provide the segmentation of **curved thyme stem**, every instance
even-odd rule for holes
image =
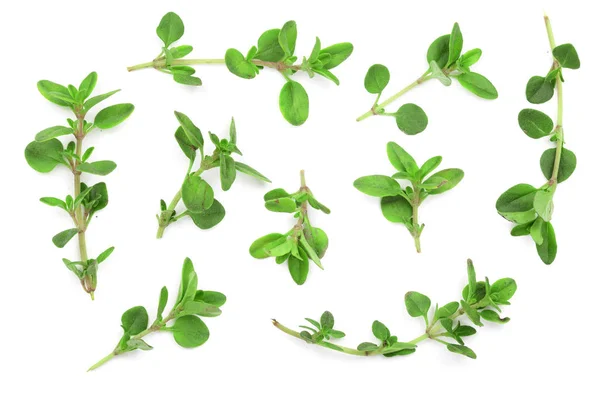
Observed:
[[[211,64],[225,64],[225,59],[178,59],[173,61],[169,64],[172,66],[179,66],[186,65],[184,66]],[[282,62],[272,62],[257,60],[251,60],[252,63],[256,65],[275,69],[279,71],[283,71],[289,69],[296,71],[301,69],[301,65],[288,65]],[[165,57],[160,57],[151,62],[143,63],[126,68],[130,72],[141,69],[150,68],[161,69],[166,67],[167,63]]]
[[[75,133],[76,141],[76,157],[73,164],[72,169],[74,177],[74,200],[79,196],[81,189],[81,172],[77,170],[77,168],[81,162],[82,151],[83,147],[83,140],[85,136],[84,123],[85,114],[81,113],[77,113],[77,129]],[[78,236],[79,251],[82,263],[87,263],[88,259],[85,230],[86,232],[87,224],[84,215],[84,208],[82,204],[79,204],[75,210],[75,216],[74,220],[77,228],[79,229]],[[94,290],[91,276],[87,275],[81,280],[82,286],[86,292],[90,294],[91,299],[94,300]]]
[[[343,346],[323,340],[323,341],[312,343],[332,350],[336,350],[350,355],[365,356],[377,355],[394,352],[395,351],[384,347],[380,347],[375,350],[367,351],[363,351]],[[425,333],[405,343],[416,344],[428,339],[439,341],[438,337],[443,335],[441,325],[438,325],[439,320],[433,320],[426,328]],[[273,325],[280,330],[285,333],[306,342],[306,340],[298,332],[283,325],[273,318],[272,321]],[[462,316],[465,312],[463,308],[459,308],[453,315],[447,318],[453,321]],[[479,306],[479,302],[475,304],[469,306],[476,309]]]
[[[384,349],[380,348],[376,350],[368,351],[361,351],[347,347],[334,344],[335,347],[339,348],[341,352],[352,355],[361,356],[367,356],[383,354]],[[283,332],[289,335],[305,341],[300,335],[300,333],[283,325],[276,320],[272,318],[272,322],[274,326]],[[416,344],[430,337],[429,334],[426,333],[407,343]],[[313,343],[329,349],[336,350],[334,348],[327,346],[332,343],[325,341]]]
[[[430,79],[430,70],[428,69],[423,75],[400,91],[395,94],[381,103],[380,104],[376,104],[368,111],[362,115],[357,118],[356,121],[359,122],[374,115],[378,115],[382,113],[384,108],[420,84]]]
[[[557,102],[557,123],[555,128],[556,140],[556,151],[553,169],[551,177],[548,183],[549,187],[553,187],[557,183],[557,179],[559,170],[562,151],[564,144],[563,115],[563,90],[561,77],[559,76],[556,80]],[[552,27],[548,16],[546,14],[544,18],[551,51],[556,47]],[[553,68],[559,67],[557,62],[553,57],[554,63]]]

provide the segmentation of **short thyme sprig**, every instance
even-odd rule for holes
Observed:
[[[269,211],[285,213],[293,213],[297,221],[293,227],[286,234],[272,233],[255,240],[250,247],[250,253],[254,258],[262,259],[274,256],[278,265],[287,261],[289,272],[295,282],[299,285],[305,284],[309,270],[309,260],[313,261],[319,268],[323,269],[321,260],[325,255],[329,242],[327,234],[321,229],[313,226],[310,221],[308,213],[309,205],[313,208],[329,214],[330,210],[316,199],[306,184],[304,170],[300,171],[301,179],[301,186],[299,190],[291,194],[280,188],[269,191],[264,197],[266,207]]]
[[[54,126],[44,129],[37,134],[34,141],[27,145],[25,152],[26,161],[34,170],[44,173],[50,172],[59,164],[68,168],[73,174],[74,186],[73,195],[67,195],[65,200],[53,197],[43,197],[39,200],[45,204],[63,209],[73,221],[74,227],[60,232],[52,238],[54,245],[62,249],[73,237],[78,236],[80,260],[75,262],[63,257],[63,262],[68,269],[76,275],[85,291],[94,299],[97,282],[97,272],[99,265],[109,257],[115,247],[110,247],[93,259],[88,256],[86,232],[94,215],[108,205],[108,194],[105,182],[100,182],[88,187],[81,179],[82,173],[104,176],[112,172],[117,167],[115,162],[107,160],[88,162],[95,147],[83,148],[84,139],[96,128],[103,130],[113,128],[127,119],[134,109],[132,104],[117,104],[103,109],[96,114],[93,123],[86,121],[86,117],[92,108],[120,90],[116,90],[90,98],[97,81],[97,73],[92,71],[81,83],[78,88],[72,85],[65,86],[46,80],[39,81],[37,85],[39,91],[49,101],[60,106],[68,108],[73,112],[75,119],[67,119],[68,126]],[[57,137],[72,135],[74,139],[64,148],[62,142]]]
[[[441,170],[429,176],[442,162],[442,156],[436,156],[429,159],[419,168],[413,157],[405,150],[394,142],[388,142],[387,147],[387,155],[391,165],[399,171],[390,177],[385,175],[371,175],[358,178],[354,183],[355,188],[368,195],[381,198],[381,210],[385,218],[391,222],[404,224],[413,238],[417,252],[421,253],[421,246],[420,237],[425,225],[419,222],[419,207],[427,197],[443,193],[455,187],[464,178],[464,173],[461,169],[453,168]],[[404,180],[410,182],[410,186],[401,187],[397,180]]]
[[[554,209],[553,200],[558,184],[567,180],[575,170],[577,162],[575,154],[564,147],[563,108],[563,68],[577,69],[581,66],[577,52],[572,44],[556,45],[549,17],[544,18],[550,46],[553,56],[552,64],[546,77],[534,76],[528,82],[526,88],[526,99],[533,104],[540,104],[549,101],[556,90],[557,98],[557,114],[556,125],[546,113],[533,109],[523,109],[518,116],[518,124],[526,135],[534,139],[550,137],[550,141],[555,143],[556,147],[545,151],[541,156],[540,165],[542,172],[548,181],[540,189],[528,184],[519,184],[512,187],[502,194],[497,201],[496,206],[498,213],[506,219],[516,224],[511,231],[511,236],[530,236],[535,243],[538,254],[541,260],[548,265],[555,260],[557,252],[557,241],[551,220]]]
[[[198,278],[190,259],[186,257],[182,270],[182,276],[177,299],[171,311],[163,318],[163,314],[168,300],[168,291],[166,287],[161,288],[156,320],[149,326],[148,311],[142,306],[137,306],[128,310],[122,315],[121,323],[124,333],[114,350],[91,367],[88,371],[94,370],[117,356],[136,350],[151,350],[152,346],[148,345],[143,339],[147,335],[160,331],[167,331],[172,333],[175,341],[182,347],[187,348],[199,347],[209,339],[209,330],[200,317],[218,317],[221,313],[220,307],[226,303],[226,296],[220,292],[197,290]],[[175,321],[171,326],[166,325],[171,321]]]
[[[306,317],[306,319],[313,327],[302,325],[303,330],[299,332],[289,328],[273,320],[274,326],[291,336],[301,339],[310,344],[314,344],[351,355],[362,356],[382,355],[388,357],[408,355],[415,352],[419,342],[429,339],[442,344],[451,352],[475,359],[477,354],[464,344],[464,338],[478,333],[474,327],[464,324],[463,314],[476,326],[483,326],[482,319],[494,323],[506,323],[511,319],[499,317],[500,305],[508,305],[517,288],[516,282],[510,278],[504,278],[490,284],[488,279],[477,282],[473,263],[468,259],[468,283],[462,291],[462,300],[451,302],[441,307],[436,304],[435,309],[430,314],[431,300],[426,296],[417,292],[408,292],[405,296],[405,305],[410,317],[423,317],[425,324],[425,333],[407,342],[399,342],[397,336],[392,335],[386,325],[377,320],[372,323],[372,333],[379,340],[379,344],[364,341],[355,349],[335,344],[330,340],[344,337],[346,333],[334,329],[334,316],[329,312],[323,313],[319,322]]]
[[[480,59],[482,51],[477,48],[466,52],[461,55],[463,48],[463,38],[458,23],[455,23],[451,33],[440,37],[431,43],[427,52],[428,69],[417,79],[406,87],[384,101],[379,102],[383,91],[390,81],[390,72],[386,66],[379,64],[375,64],[369,68],[364,81],[365,88],[369,93],[377,95],[374,103],[370,110],[358,117],[356,121],[361,121],[375,115],[394,117],[398,128],[407,135],[415,135],[425,130],[428,123],[428,117],[424,110],[416,104],[410,103],[403,104],[396,112],[386,112],[385,108],[417,86],[431,79],[436,79],[446,86],[451,86],[452,78],[456,78],[463,87],[480,97],[486,99],[496,99],[498,95],[497,91],[493,84],[482,75],[471,71],[471,67]]]
[[[164,45],[159,55],[152,61],[128,67],[128,71],[150,68],[172,75],[176,82],[186,85],[200,86],[203,82],[193,74],[197,73],[190,65],[217,64],[224,64],[232,74],[245,79],[251,79],[257,76],[262,69],[269,68],[279,72],[286,81],[279,94],[279,106],[283,117],[292,125],[301,125],[307,120],[309,113],[309,97],[303,86],[292,78],[297,72],[304,72],[312,79],[317,73],[339,85],[339,79],[330,71],[347,59],[354,49],[351,43],[339,43],[325,48],[321,48],[321,42],[318,36],[309,57],[303,57],[301,63],[296,64],[298,58],[295,54],[297,31],[295,20],[286,22],[281,29],[271,29],[266,31],[259,37],[257,46],[252,46],[245,56],[238,49],[231,48],[227,50],[223,59],[183,59],[194,49],[188,45],[170,46],[184,35],[184,23],[176,13],[169,12],[162,19],[156,31]]]
[[[176,111],[175,115],[180,125],[175,133],[175,137],[181,149],[189,160],[189,167],[180,190],[176,194],[168,205],[164,200],[160,200],[161,212],[157,215],[158,225],[157,238],[162,238],[166,227],[184,217],[189,216],[197,227],[201,229],[210,229],[222,221],[225,216],[225,210],[223,206],[214,196],[213,188],[201,176],[204,172],[214,168],[219,168],[221,187],[223,191],[228,191],[236,180],[237,172],[243,173],[265,182],[271,182],[268,178],[249,166],[233,159],[233,154],[243,155],[237,146],[237,132],[234,120],[232,118],[229,131],[229,139],[222,139],[209,131],[209,137],[215,148],[211,155],[204,155],[204,138],[199,128],[184,114]],[[177,214],[176,208],[181,200],[187,208],[184,212]],[[199,153],[200,164],[197,170],[193,171]]]

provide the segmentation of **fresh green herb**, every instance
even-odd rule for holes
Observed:
[[[266,182],[271,182],[268,178],[249,166],[233,159],[232,154],[243,155],[237,146],[237,133],[233,117],[230,125],[229,140],[220,138],[209,131],[209,137],[215,148],[212,155],[204,155],[204,138],[199,128],[185,114],[175,111],[175,115],[180,125],[175,133],[175,138],[184,154],[189,160],[189,166],[181,188],[174,197],[168,206],[164,200],[160,201],[161,212],[157,216],[159,228],[156,236],[161,239],[167,226],[186,216],[190,217],[196,226],[202,229],[212,228],[222,221],[225,215],[225,210],[222,204],[214,198],[213,188],[201,177],[202,173],[213,168],[219,168],[221,187],[223,191],[229,190],[234,182],[238,172],[245,174]],[[176,213],[175,208],[182,199],[187,210],[179,214]],[[200,164],[198,169],[193,171],[199,150],[200,156]]]
[[[471,71],[471,67],[478,61],[483,51],[477,48],[463,53],[463,38],[458,23],[455,23],[451,32],[436,39],[430,46],[427,52],[428,69],[415,81],[397,93],[380,103],[380,98],[390,79],[390,72],[386,66],[379,64],[372,65],[367,72],[364,82],[365,89],[370,93],[376,95],[375,102],[369,111],[358,117],[356,121],[361,121],[374,115],[387,116],[395,118],[397,126],[404,133],[410,135],[418,134],[426,129],[428,122],[428,118],[424,110],[416,104],[408,103],[403,105],[394,112],[386,112],[385,108],[412,89],[429,80],[436,79],[446,86],[451,86],[452,78],[456,78],[463,87],[478,96],[485,99],[495,99],[499,96],[493,84],[484,76]]]
[[[549,18],[545,15],[545,23],[553,56],[553,60],[549,73],[544,77],[534,76],[527,83],[526,96],[529,103],[538,104],[549,101],[556,91],[558,104],[556,125],[548,115],[535,109],[523,109],[518,116],[519,126],[527,136],[536,139],[550,136],[550,141],[555,143],[556,148],[546,150],[541,156],[540,165],[543,174],[548,181],[540,189],[528,184],[519,184],[512,187],[502,194],[496,202],[496,209],[501,216],[516,224],[511,231],[512,236],[530,236],[535,243],[539,257],[545,264],[550,265],[555,259],[557,252],[557,241],[551,221],[554,207],[553,200],[558,184],[568,179],[575,170],[577,161],[575,154],[564,147],[563,108],[563,68],[578,69],[580,65],[578,54],[572,44],[556,45]]]
[[[168,300],[168,290],[164,286],[160,291],[157,317],[149,327],[148,311],[142,306],[132,307],[121,316],[121,326],[124,332],[122,337],[113,351],[91,367],[88,371],[96,369],[116,356],[136,350],[149,350],[153,348],[142,339],[149,334],[158,331],[167,331],[171,332],[177,344],[185,348],[195,348],[205,343],[209,337],[209,330],[200,317],[216,317],[222,314],[220,308],[226,301],[226,296],[220,292],[197,290],[198,278],[190,259],[186,258],[183,264],[181,281],[176,301],[170,312],[163,318],[163,314]],[[169,321],[174,321],[173,325],[167,326]]]
[[[387,153],[389,161],[398,172],[389,177],[384,175],[372,175],[359,178],[354,182],[355,188],[368,195],[381,198],[381,209],[384,216],[388,221],[405,225],[414,239],[417,252],[421,252],[420,237],[425,225],[419,223],[418,214],[418,208],[428,196],[443,193],[455,187],[463,179],[464,171],[455,168],[441,170],[429,176],[440,164],[442,160],[441,156],[432,157],[419,168],[412,156],[396,143],[390,141],[387,145]],[[411,185],[403,188],[396,180],[404,180],[409,181]]]
[[[321,229],[311,225],[308,215],[308,205],[329,215],[330,210],[316,199],[311,191],[306,185],[304,171],[301,171],[301,186],[299,190],[291,194],[280,188],[269,191],[264,197],[266,207],[269,211],[294,214],[297,221],[293,228],[284,234],[272,233],[257,239],[250,247],[250,253],[254,258],[262,259],[274,256],[278,265],[287,261],[290,274],[295,282],[299,285],[303,285],[307,278],[309,270],[309,260],[313,261],[319,268],[323,269],[321,261],[325,254],[329,244],[328,235]]]
[[[463,290],[461,300],[451,302],[441,307],[437,305],[431,311],[431,300],[426,296],[417,292],[408,292],[405,296],[405,306],[410,317],[423,318],[425,327],[425,333],[408,342],[400,342],[397,336],[393,335],[385,324],[375,320],[372,325],[372,332],[378,343],[363,342],[355,349],[333,344],[330,339],[337,339],[346,336],[343,332],[334,329],[334,316],[329,312],[323,313],[320,322],[307,318],[306,319],[312,326],[300,326],[303,330],[299,332],[286,327],[273,319],[273,324],[283,332],[310,343],[352,355],[363,356],[382,355],[386,357],[402,356],[414,353],[419,342],[430,339],[445,346],[450,351],[473,359],[477,357],[474,351],[465,345],[464,339],[477,333],[476,328],[464,323],[469,320],[478,327],[484,326],[482,320],[502,324],[507,323],[511,318],[500,316],[501,305],[510,305],[509,301],[517,290],[516,282],[510,278],[502,278],[490,285],[488,278],[478,283],[472,262],[468,259],[468,283]]]
[[[129,71],[150,68],[172,75],[175,82],[186,85],[201,86],[201,79],[193,75],[197,72],[190,65],[215,64],[224,64],[232,74],[244,79],[253,79],[264,68],[274,69],[282,75],[286,82],[281,89],[279,97],[279,107],[284,118],[291,124],[296,126],[301,125],[307,120],[309,113],[309,97],[303,86],[291,78],[296,72],[303,71],[312,79],[317,73],[339,85],[339,80],[331,71],[349,57],[354,49],[351,43],[339,43],[323,48],[318,37],[309,56],[302,57],[302,61],[296,64],[299,58],[295,53],[297,33],[296,23],[292,21],[286,22],[281,29],[269,29],[259,37],[257,46],[252,46],[245,55],[239,50],[232,48],[227,50],[223,59],[184,59],[192,50],[192,46],[186,45],[171,46],[184,34],[184,23],[176,13],[169,12],[162,19],[156,31],[164,45],[160,53],[153,61],[129,67]]]
[[[52,172],[57,165],[63,165],[73,172],[74,182],[74,193],[63,200],[55,197],[43,197],[39,200],[45,204],[63,209],[73,221],[74,227],[59,232],[51,240],[58,248],[63,248],[73,237],[77,236],[79,243],[80,261],[73,261],[63,258],[64,265],[76,275],[85,291],[94,299],[97,282],[97,272],[99,265],[109,257],[115,247],[110,247],[94,258],[87,257],[86,232],[94,215],[108,205],[108,196],[106,185],[103,181],[88,187],[81,179],[82,173],[86,173],[104,176],[112,172],[117,166],[113,161],[89,161],[95,147],[83,148],[83,142],[90,132],[96,128],[103,130],[113,128],[127,119],[134,109],[133,104],[118,104],[107,107],[98,112],[92,123],[86,120],[87,113],[96,105],[119,91],[116,90],[90,98],[97,81],[97,72],[91,72],[77,88],[73,85],[64,86],[47,80],[39,81],[37,85],[39,92],[50,102],[69,109],[74,113],[74,119],[67,118],[67,126],[59,125],[44,129],[37,134],[34,141],[28,144],[25,150],[26,161],[34,170],[44,173]],[[69,142],[66,148],[57,137],[72,135],[75,140]]]

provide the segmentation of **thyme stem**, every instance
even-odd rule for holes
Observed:
[[[77,170],[77,168],[81,162],[82,151],[83,149],[83,140],[85,136],[84,127],[84,122],[85,114],[77,114],[77,129],[75,133],[76,141],[76,153],[77,157],[74,161],[72,170],[74,175],[74,200],[80,195],[81,189],[81,172]],[[88,259],[86,239],[85,233],[87,225],[84,216],[83,204],[79,204],[75,210],[75,222],[78,229],[78,242],[81,261],[83,263],[87,263]],[[86,292],[90,294],[91,299],[94,300],[94,289],[91,282],[91,278],[87,274],[81,281],[82,285]]]
[[[225,64],[225,59],[178,59],[173,61],[169,64],[172,66],[187,66],[194,65],[217,64]],[[273,62],[257,60],[250,60],[254,65],[275,69],[279,71],[283,71],[289,69],[296,71],[302,69],[301,65],[288,65],[282,62]],[[127,68],[128,72],[149,68],[162,69],[167,67],[167,63],[165,57],[160,57],[153,61],[135,65]]]
[[[557,123],[555,128],[556,144],[556,150],[554,163],[551,177],[548,183],[549,187],[551,187],[557,184],[557,180],[560,167],[560,163],[564,141],[563,118],[563,87],[561,78],[559,75],[556,80],[557,102]],[[545,14],[544,19],[551,51],[556,47],[553,31],[549,17]],[[557,62],[553,59],[556,67]]]
[[[423,75],[413,82],[386,100],[379,104],[375,104],[371,109],[362,115],[357,118],[356,121],[359,122],[372,116],[379,114],[378,110],[383,109],[387,106],[420,84],[430,79],[429,75],[431,71],[427,70]]]

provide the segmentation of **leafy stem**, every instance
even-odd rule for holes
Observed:
[[[85,113],[80,111],[76,113],[77,119],[77,127],[74,133],[76,140],[76,148],[72,171],[74,178],[74,198],[79,198],[81,191],[81,171],[78,169],[81,162],[83,143],[85,136],[84,125]],[[75,221],[78,231],[78,240],[81,262],[87,264],[88,260],[86,237],[87,224],[84,218],[84,207],[80,203],[75,209]],[[95,276],[91,274],[86,274],[81,281],[82,286],[87,293],[89,293],[92,301],[94,298],[95,283],[94,285]]]
[[[172,73],[166,68],[174,66],[208,65],[209,64],[226,64],[226,59],[182,59],[172,60],[169,64],[164,56],[163,56],[150,62],[140,64],[129,67],[126,68],[130,72],[142,69],[151,68],[159,70],[166,70],[166,72]],[[257,60],[248,61],[257,66],[274,69],[281,72],[289,70],[292,71],[298,71],[302,70],[302,65],[290,65],[280,61],[276,62]]]
[[[229,139],[222,139],[209,131],[209,137],[215,148],[212,155],[205,155],[204,148],[204,138],[199,128],[184,114],[176,111],[175,116],[180,124],[175,133],[175,138],[184,154],[189,160],[189,166],[184,180],[180,188],[167,207],[165,200],[160,201],[161,212],[157,215],[158,225],[157,238],[162,238],[166,227],[184,217],[188,215],[199,229],[209,229],[220,223],[225,216],[225,210],[222,204],[214,198],[214,190],[201,176],[204,172],[217,167],[220,169],[220,175],[221,187],[223,191],[228,191],[236,179],[237,171],[266,182],[271,182],[266,177],[251,167],[233,159],[233,154],[242,155],[237,145],[237,132],[233,118],[232,118],[229,130]],[[178,216],[175,210],[181,200],[187,209]],[[192,171],[198,157],[200,161],[197,171]]]
[[[413,82],[395,94],[384,101],[380,103],[378,103],[382,92],[378,93],[378,96],[376,101],[372,108],[357,118],[356,121],[359,122],[364,120],[372,116],[377,115],[388,115],[385,112],[385,107],[392,103],[405,94],[419,85],[432,78],[431,72],[432,71],[428,69],[423,75]],[[395,116],[395,113],[389,113],[389,117],[390,116]]]
[[[387,155],[390,162],[397,172],[390,177],[383,175],[371,175],[358,178],[354,183],[355,188],[368,195],[381,198],[380,206],[384,217],[391,222],[404,224],[413,238],[417,252],[421,252],[420,236],[425,226],[419,222],[419,214],[418,210],[423,201],[431,195],[438,195],[453,188],[463,179],[464,171],[455,168],[442,170],[432,174],[442,161],[442,156],[432,157],[419,167],[413,157],[405,150],[394,142],[388,142],[387,147]],[[410,182],[410,186],[402,187],[396,180],[405,180]]]
[[[324,256],[328,246],[329,240],[325,232],[321,229],[311,225],[308,214],[309,206],[327,214],[331,211],[316,199],[306,184],[304,169],[300,173],[301,186],[298,191],[291,194],[280,188],[269,191],[264,197],[266,207],[268,211],[293,214],[297,220],[292,229],[284,234],[272,233],[255,240],[250,247],[250,254],[255,258],[260,259],[274,257],[278,265],[287,261],[289,272],[296,284],[301,285],[305,283],[309,270],[309,260],[313,261],[319,268],[323,269],[321,260]]]
[[[122,315],[121,323],[124,333],[118,344],[112,352],[90,367],[88,371],[94,370],[109,361],[116,356],[136,350],[150,350],[153,348],[142,339],[151,333],[159,331],[167,331],[172,333],[175,340],[180,346],[187,348],[197,347],[205,343],[209,337],[209,330],[200,317],[218,317],[221,313],[220,307],[224,305],[226,301],[225,295],[219,292],[198,290],[198,278],[190,259],[186,258],[183,264],[181,279],[177,298],[173,307],[166,317],[162,315],[168,301],[168,291],[166,287],[161,288],[156,319],[150,326],[147,311],[143,306],[137,306],[128,310]],[[174,324],[167,327],[167,323],[174,320]]]
[[[495,99],[499,96],[496,88],[487,78],[480,74],[471,71],[471,67],[480,59],[482,51],[478,48],[463,52],[463,38],[459,25],[455,23],[450,34],[441,36],[432,42],[427,51],[427,58],[428,68],[424,74],[406,87],[379,104],[382,93],[389,83],[390,73],[386,66],[379,64],[372,65],[367,72],[364,81],[365,88],[368,92],[377,96],[374,105],[370,110],[358,117],[356,121],[361,121],[374,115],[394,117],[398,128],[407,135],[415,135],[425,130],[428,124],[428,117],[424,110],[416,104],[406,103],[393,112],[386,112],[385,108],[417,86],[430,79],[436,79],[446,86],[450,86],[454,77],[466,89],[478,96],[485,99]]]
[[[176,310],[172,310],[167,317],[166,317],[161,321],[156,321],[148,328],[144,330],[138,334],[130,337],[131,340],[139,340],[151,333],[156,332],[161,330],[165,330],[166,324],[178,316],[173,312]],[[118,344],[113,351],[93,365],[88,369],[88,372],[96,369],[104,364],[109,361],[116,356],[126,353],[126,352],[131,351],[126,348],[122,348]]]
[[[533,104],[541,104],[552,100],[556,91],[557,103],[556,123],[551,117],[536,109],[526,108],[520,111],[518,115],[519,126],[526,135],[534,139],[550,137],[550,141],[555,143],[555,147],[545,151],[540,158],[540,168],[547,181],[540,189],[525,183],[518,184],[505,191],[496,201],[497,212],[506,219],[516,224],[511,231],[511,236],[530,236],[535,243],[539,257],[547,265],[552,264],[557,254],[557,240],[551,220],[554,210],[553,198],[559,184],[568,179],[576,169],[577,159],[574,152],[565,148],[563,121],[563,69],[578,69],[580,65],[579,57],[573,45],[568,43],[556,46],[553,30],[548,16],[544,16],[545,25],[552,54],[552,64],[546,76],[532,76],[526,84],[526,99]]]
[[[361,356],[371,356],[383,354],[386,349],[382,346],[381,346],[374,350],[361,351],[356,349],[335,344],[329,341],[324,340],[313,344],[323,347],[342,352],[350,355]],[[301,333],[285,326],[273,318],[272,322],[274,326],[283,332],[298,339],[305,340]],[[429,334],[425,333],[408,342],[414,345],[431,337]]]
[[[164,212],[160,215],[164,217],[159,217],[159,226],[156,237],[159,239],[163,237],[164,231],[169,224],[176,221],[185,216],[189,216],[190,214],[188,210],[176,216],[175,209],[182,198],[182,188],[175,195]],[[219,166],[219,155],[216,149],[212,156],[206,158],[202,161],[198,170],[190,174],[189,171],[186,177],[189,176],[199,177],[204,172],[208,170]],[[163,218],[169,214],[169,218]]]
[[[282,27],[265,31],[259,38],[256,46],[252,46],[245,54],[234,48],[227,49],[222,59],[185,59],[193,50],[193,46],[185,45],[172,46],[184,35],[184,24],[180,17],[172,12],[168,12],[161,20],[156,30],[158,36],[164,45],[159,56],[152,61],[128,67],[128,71],[152,68],[171,75],[174,81],[180,84],[195,86],[203,85],[201,79],[195,75],[196,71],[191,65],[219,64],[225,65],[232,74],[244,79],[253,79],[265,68],[273,69],[281,73],[285,81],[279,95],[279,107],[283,117],[291,124],[297,126],[302,125],[309,117],[309,97],[303,86],[291,78],[295,73],[304,72],[311,78],[319,75],[339,85],[339,79],[330,71],[347,59],[353,51],[353,44],[345,42],[322,48],[320,39],[317,37],[310,55],[299,58],[296,54],[297,26],[295,21],[288,21]]]
[[[331,340],[345,337],[345,333],[334,328],[334,317],[329,311],[324,312],[319,321],[305,318],[312,326],[301,325],[302,331],[293,330],[272,319],[273,325],[284,333],[309,343],[351,355],[362,356],[382,355],[386,357],[409,355],[416,351],[417,344],[428,339],[441,343],[450,351],[471,358],[476,358],[475,352],[464,344],[464,338],[476,334],[477,330],[472,326],[464,324],[463,315],[476,326],[483,326],[482,320],[502,324],[508,322],[510,318],[500,318],[500,305],[508,305],[517,288],[516,282],[510,278],[504,278],[490,284],[488,279],[477,282],[472,262],[468,259],[467,266],[468,283],[462,291],[462,300],[451,302],[440,308],[437,304],[431,314],[431,300],[426,296],[417,292],[408,292],[405,296],[405,304],[408,314],[412,317],[423,317],[425,324],[425,333],[407,342],[400,342],[382,322],[375,320],[372,325],[372,333],[381,343],[363,342],[355,349],[336,344]],[[457,342],[452,344],[447,339]]]
[[[96,288],[98,266],[110,256],[114,248],[110,247],[95,258],[89,257],[86,240],[86,232],[95,213],[108,205],[108,195],[105,182],[101,182],[89,187],[82,180],[82,174],[86,173],[103,176],[112,172],[116,167],[116,163],[106,160],[88,162],[95,147],[84,148],[84,139],[96,128],[106,130],[115,127],[127,119],[134,109],[132,104],[117,104],[103,109],[97,113],[92,123],[85,120],[91,108],[115,94],[118,90],[91,97],[97,81],[97,73],[91,72],[77,88],[73,85],[64,86],[47,80],[39,81],[37,86],[41,94],[52,103],[70,109],[76,119],[67,118],[68,126],[52,126],[39,132],[25,150],[25,157],[29,165],[38,172],[49,173],[59,164],[69,168],[73,175],[73,195],[68,194],[64,200],[54,197],[43,197],[39,200],[45,204],[63,209],[70,217],[75,227],[60,232],[51,239],[55,246],[62,248],[77,235],[80,260],[72,261],[64,258],[63,262],[67,268],[77,276],[83,288],[93,300]],[[65,148],[58,138],[64,136],[70,136],[74,138]]]

